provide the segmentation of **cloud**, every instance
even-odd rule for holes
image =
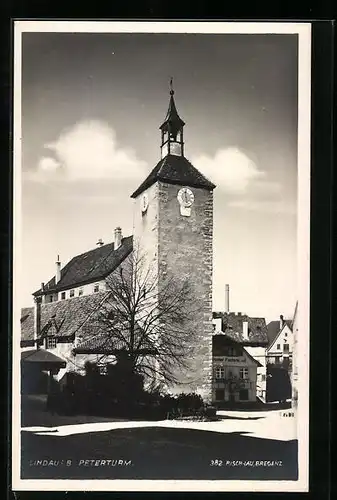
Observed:
[[[267,200],[242,199],[238,200],[232,200],[227,204],[231,207],[251,211],[268,213],[283,214],[296,215],[297,211],[295,204],[284,200]]]
[[[99,179],[125,180],[140,177],[146,172],[146,163],[137,158],[133,150],[120,147],[117,143],[115,131],[105,123],[100,121],[84,121],[76,124],[72,127],[62,132],[57,140],[44,146],[49,151],[40,160],[34,174],[36,179],[45,180],[48,174],[56,174],[69,181]]]
[[[213,157],[202,155],[193,159],[192,162],[196,168],[200,170],[203,174],[211,180],[220,188],[232,193],[242,193],[246,191],[251,184],[257,181],[261,183],[266,176],[265,172],[259,169],[252,159],[247,156],[243,151],[236,147],[225,148],[218,150]]]
[[[55,160],[54,158],[48,157],[42,157],[39,162],[39,167],[38,165],[39,170],[45,171],[48,172],[52,172],[57,170],[61,167],[60,163]]]

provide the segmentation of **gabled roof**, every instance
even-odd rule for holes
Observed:
[[[267,325],[268,345],[269,346],[271,346],[283,328],[283,326],[281,330],[280,327],[280,320],[275,320],[277,321],[272,321]],[[292,321],[290,320],[284,320],[286,325],[291,329],[292,327]]]
[[[213,313],[213,318],[222,318],[222,328],[223,334],[234,341],[243,345],[266,346],[268,343],[268,332],[265,320],[265,318],[259,317],[250,317],[244,314],[226,313],[217,312]],[[248,340],[243,337],[243,322],[248,321]]]
[[[41,337],[52,334],[61,337],[71,337],[78,332],[82,334],[85,330],[85,326],[89,323],[94,314],[105,300],[107,293],[102,291],[94,294],[83,296],[41,305]],[[22,317],[21,326],[21,341],[25,342],[34,340],[34,307],[22,309],[21,313]]]
[[[217,187],[202,174],[183,156],[172,155],[168,155],[159,161],[152,171],[144,181],[130,197],[135,198],[146,189],[152,185],[157,181],[159,181],[186,186],[211,190]]]
[[[113,243],[106,244],[72,258],[61,270],[61,280],[55,285],[55,275],[45,286],[44,292],[40,289],[32,295],[41,295],[42,293],[55,292],[103,279],[116,269],[130,253],[133,247],[133,236],[122,238],[122,245],[115,251]]]
[[[244,347],[240,342],[235,341],[235,340],[230,338],[228,335],[221,333],[222,334],[217,334],[213,335],[212,340],[212,348],[213,356],[224,356],[224,354],[222,354],[222,350],[225,346],[239,344],[246,356],[258,366],[262,366],[260,362],[253,357]]]
[[[69,342],[73,342],[76,336],[77,340],[77,344],[73,351],[76,354],[114,354],[127,346],[120,337],[121,330],[119,327],[117,335],[110,335],[106,328],[106,321],[100,320],[99,316],[101,312],[105,318],[104,310],[106,304],[109,308],[107,297],[108,299],[109,293],[104,291],[93,294],[41,305],[41,330],[40,339],[49,335],[53,335],[59,338],[69,337]],[[21,341],[25,344],[30,344],[34,339],[34,308],[22,308],[21,337]],[[140,328],[137,328],[135,334],[140,343],[138,352],[145,354],[153,354],[153,348],[142,335]]]

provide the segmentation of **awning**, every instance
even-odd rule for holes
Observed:
[[[32,349],[21,352],[21,363],[27,365],[36,366],[43,370],[58,369],[66,367],[66,361],[52,353],[44,349]]]

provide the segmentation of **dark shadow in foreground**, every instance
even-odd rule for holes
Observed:
[[[24,431],[22,433],[22,450],[21,473],[22,479],[182,479],[271,480],[298,480],[297,451],[297,440],[281,441],[256,438],[239,433],[224,434],[207,431],[153,427],[152,428],[122,429],[60,437],[54,435],[40,436]]]

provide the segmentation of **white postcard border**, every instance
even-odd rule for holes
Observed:
[[[311,95],[311,22],[214,22],[174,21],[168,22],[134,21],[33,21],[15,20],[14,25],[14,107],[13,230],[13,356],[12,371],[13,375],[12,388],[12,489],[16,491],[213,491],[308,492],[309,448],[308,444],[309,428],[309,322],[310,268],[310,139]],[[298,319],[301,335],[298,339],[298,350],[301,354],[298,360],[298,398],[297,421],[302,423],[298,425],[299,461],[299,479],[294,481],[200,480],[37,480],[24,480],[20,478],[20,319],[21,306],[18,300],[20,284],[21,252],[21,73],[22,32],[35,32],[150,33],[269,34],[298,34],[298,239],[297,243],[298,261]]]

